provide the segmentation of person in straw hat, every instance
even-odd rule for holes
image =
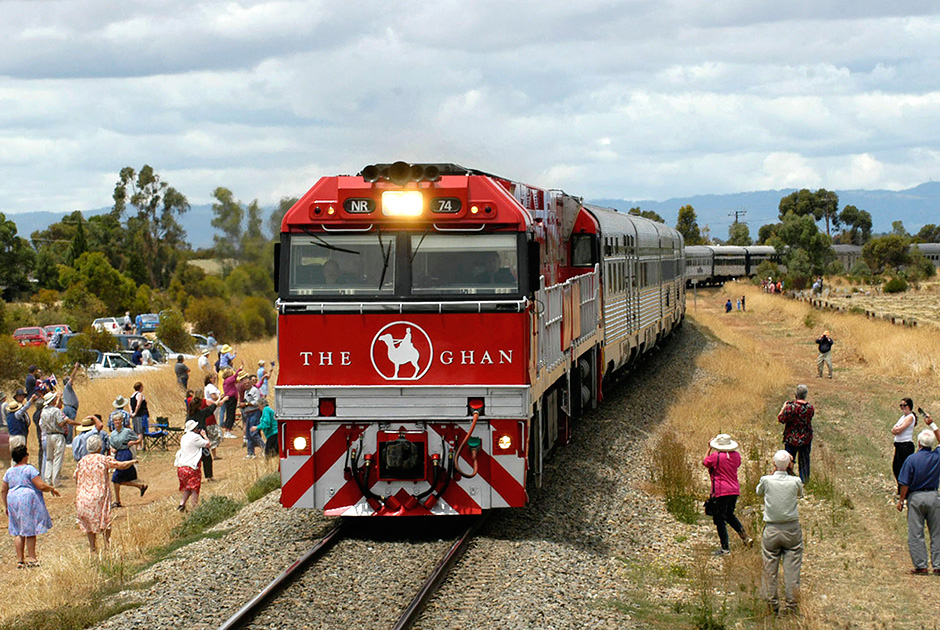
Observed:
[[[220,371],[225,368],[234,368],[234,362],[236,354],[228,344],[224,344],[219,349],[220,356],[219,363],[219,367]]]
[[[179,488],[182,494],[177,510],[181,512],[185,511],[189,498],[193,497],[193,508],[198,505],[199,495],[201,488],[201,474],[200,465],[202,457],[202,450],[209,446],[209,441],[204,430],[197,432],[199,424],[195,419],[188,419],[184,426],[184,433],[180,442],[180,448],[176,454],[174,464],[177,468],[179,483]]]
[[[40,425],[45,443],[44,451],[45,459],[42,468],[43,478],[46,483],[58,488],[66,443],[66,429],[70,419],[63,413],[61,394],[54,392],[47,392],[43,398],[43,407],[40,419]]]
[[[199,357],[197,362],[198,366],[202,371],[207,373],[214,372],[210,363],[209,357],[210,351],[207,349],[203,350]]]
[[[130,416],[123,408],[128,404],[124,396],[118,396],[113,403],[115,410],[110,417],[119,419],[121,424],[116,423],[109,437],[109,441],[113,456],[118,462],[130,461],[134,458],[130,446],[139,446],[143,440],[143,436],[135,432],[130,426]],[[112,481],[114,488],[114,501],[111,505],[112,508],[122,508],[120,487],[126,485],[138,488],[142,497],[149,486],[138,479],[137,470],[132,466],[125,469],[116,469],[112,476]],[[123,415],[116,414],[123,411]]]
[[[737,473],[741,463],[741,455],[737,452],[738,444],[727,434],[719,434],[709,442],[709,450],[702,463],[708,470],[711,481],[711,496],[716,499],[716,507],[713,519],[720,540],[720,549],[715,551],[715,555],[726,555],[730,553],[728,532],[726,525],[730,525],[735,530],[746,545],[750,546],[753,542],[734,513],[740,490]]]

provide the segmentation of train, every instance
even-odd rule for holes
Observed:
[[[604,385],[655,348],[684,322],[686,252],[681,234],[667,225],[591,204],[560,190],[544,189],[455,164],[397,162],[366,165],[357,175],[322,176],[285,214],[275,251],[279,374],[273,395],[278,426],[282,506],[315,509],[331,516],[378,516],[463,515],[526,505],[532,485],[539,486],[547,457],[570,439],[578,418],[602,402]]]
[[[766,260],[780,265],[781,257],[773,246],[745,246],[705,245],[703,246],[687,246],[685,250],[686,260],[685,277],[688,285],[720,285],[727,281],[741,277],[750,277],[756,275],[758,266]]]

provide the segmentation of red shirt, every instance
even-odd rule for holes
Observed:
[[[785,424],[783,439],[784,444],[795,446],[801,446],[811,443],[813,435],[813,431],[811,422],[814,415],[814,407],[809,402],[796,400],[798,401],[788,401],[778,416],[778,421]]]
[[[722,452],[712,452],[703,459],[703,465],[708,467],[714,490],[712,496],[736,496],[741,493],[737,476],[737,471],[741,463],[741,455],[736,451]]]

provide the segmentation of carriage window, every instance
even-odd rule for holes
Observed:
[[[519,292],[518,243],[516,234],[443,235],[430,233],[411,235],[412,269],[412,294],[417,295],[437,294],[464,295],[489,294],[514,294]]]
[[[395,281],[395,235],[381,235],[377,233],[351,235],[347,234],[338,235],[325,233],[314,236],[293,236],[290,241],[289,286],[290,295],[304,296],[311,295],[380,295],[393,293]]]
[[[592,250],[593,235],[585,234],[572,235],[572,253],[571,262],[572,266],[593,266],[595,263]]]

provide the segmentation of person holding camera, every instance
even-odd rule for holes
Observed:
[[[907,458],[911,456],[916,451],[913,439],[913,431],[918,419],[913,411],[913,402],[911,398],[902,398],[899,404],[901,416],[891,429],[894,443],[894,455],[892,465],[894,477],[898,482],[896,491],[900,494],[901,487],[899,476],[901,469]]]
[[[795,460],[798,458],[799,478],[803,484],[808,482],[810,475],[810,454],[813,435],[812,420],[814,416],[814,408],[806,399],[808,395],[808,389],[806,385],[801,384],[796,387],[795,400],[785,402],[778,415],[778,422],[785,425],[783,436],[784,448]]]
[[[730,554],[728,533],[726,525],[730,525],[748,547],[753,542],[734,513],[740,490],[737,473],[741,463],[741,455],[737,452],[738,444],[727,434],[719,434],[709,442],[709,450],[702,463],[708,470],[712,487],[711,496],[714,500],[712,517],[719,536],[720,548],[714,553],[721,556]]]
[[[781,560],[784,573],[786,612],[796,612],[798,602],[803,544],[797,501],[803,494],[803,484],[800,479],[792,474],[793,457],[787,450],[779,450],[773,455],[774,474],[762,476],[756,489],[757,494],[764,497],[763,519],[764,527],[761,543],[763,562],[763,589],[769,605],[774,613],[778,613],[777,579]]]
[[[827,329],[823,335],[815,340],[819,351],[817,358],[817,378],[823,378],[823,365],[827,366],[828,370],[828,378],[832,380],[833,374],[833,370],[831,354],[831,350],[834,343]]]

